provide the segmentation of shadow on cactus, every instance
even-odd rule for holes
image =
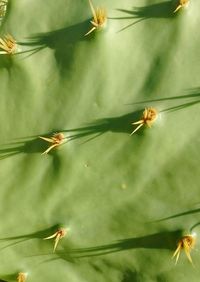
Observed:
[[[0,58],[0,69],[6,68],[4,69],[7,69],[9,71],[11,68],[13,64],[13,58],[9,55],[2,55],[1,53]]]
[[[133,129],[132,122],[139,119],[142,113],[142,111],[136,111],[117,117],[109,118],[105,118],[98,120],[90,125],[85,127],[76,128],[67,130],[61,130],[64,132],[75,132],[77,133],[68,136],[69,141],[87,136],[94,135],[93,138],[89,139],[90,140],[99,136],[107,132],[122,133],[130,134],[131,133]]]
[[[22,141],[14,142],[1,145],[0,150],[0,160],[17,155],[23,153],[42,153],[42,147],[43,149],[45,148],[43,143],[42,141],[37,139],[38,138],[34,138],[31,140],[26,140],[22,138]]]
[[[136,102],[129,104],[130,105],[134,105],[148,103],[164,101],[179,100],[181,99],[200,98],[200,87],[195,87],[197,88],[192,88],[187,90],[188,94],[184,95],[168,97],[155,99],[147,100]]]
[[[130,16],[118,17],[110,17],[109,19],[123,20],[132,19],[137,19],[137,20],[128,25],[119,31],[122,31],[144,20],[155,18],[154,19],[166,18],[170,18],[174,16],[173,12],[174,10],[174,6],[172,1],[165,1],[167,2],[162,2],[145,6],[139,7],[133,7],[133,9],[132,10],[120,9],[116,9],[119,11],[129,15]]]
[[[173,1],[165,1],[167,2],[162,2],[145,6],[139,7],[133,7],[133,9],[131,10],[121,9],[117,9],[117,10],[125,13],[130,15],[130,17],[126,17],[116,18],[119,19],[136,19],[140,18],[140,19],[159,18],[169,18],[174,16],[173,13]]]
[[[11,273],[13,274],[0,275],[0,282],[9,282],[14,281],[21,282],[25,282],[27,277],[28,273],[19,271],[20,272]]]
[[[61,259],[68,260],[70,256],[75,259],[76,258],[83,258],[99,256],[105,255],[109,254],[138,248],[147,249],[159,249],[174,250],[177,241],[182,234],[182,230],[177,230],[173,231],[166,231],[145,236],[133,238],[119,240],[115,243],[93,247],[87,248],[74,249],[70,250],[66,249],[66,251],[58,252],[57,253]]]
[[[173,112],[179,110],[184,109],[186,108],[197,104],[200,103],[200,100],[196,100],[198,101],[189,102],[185,103],[175,106],[168,108],[162,110],[161,112],[167,112],[165,113]]]
[[[146,100],[132,103],[133,104],[128,104],[131,105],[147,104],[154,103],[154,106],[156,102],[169,101],[178,100],[193,99],[191,102],[187,102],[173,106],[160,110],[160,113],[167,113],[183,109],[197,104],[200,103],[200,101],[199,99],[195,99],[195,101],[193,98],[199,98],[200,96],[200,88],[198,87],[189,90],[189,94],[185,95],[176,96],[157,99]]]
[[[31,138],[33,139],[27,138],[20,138],[21,141],[13,142],[1,145],[0,148],[0,160],[10,157],[20,154],[33,154],[38,153],[43,154],[46,149],[47,149],[47,145],[43,140],[38,138],[38,136],[35,136]],[[52,150],[49,154],[51,154],[55,157],[56,157],[56,153],[55,155],[56,150]],[[50,135],[52,134],[47,134]]]
[[[122,282],[128,282],[139,281],[139,276],[136,270],[134,271],[130,269],[128,269],[124,271],[123,277],[122,280],[123,278]]]
[[[15,272],[13,273],[2,275],[4,274],[1,275],[0,273],[0,282],[6,282],[17,281],[18,273],[19,272]]]
[[[69,141],[88,136],[94,136],[88,140],[87,141],[91,140],[107,132],[122,133],[126,133],[131,134],[132,131],[133,133],[133,124],[137,121],[141,119],[142,113],[144,109],[140,111],[137,111],[124,115],[118,117],[110,118],[105,118],[97,121],[88,126],[66,130],[60,130],[63,132],[77,132],[74,134],[72,134],[68,136]],[[182,110],[186,108],[197,104],[200,103],[200,100],[196,100],[194,101],[176,105],[165,109],[160,110],[159,113],[170,113],[175,111]],[[165,98],[165,100],[169,99],[178,99],[179,96],[171,98]],[[135,132],[135,133],[140,135],[143,130],[139,131]],[[159,99],[157,100],[151,100],[153,101],[163,101],[163,99]],[[143,102],[139,102],[136,104],[145,103]],[[197,97],[196,93],[194,97]],[[150,102],[152,101],[150,100],[146,102]]]
[[[88,126],[69,129],[63,129],[57,131],[64,132],[70,132],[71,135],[64,137],[68,142],[85,137],[90,136],[92,137],[87,140],[88,141],[98,137],[107,132],[122,133],[131,134],[134,129],[133,124],[140,120],[144,109],[136,111],[118,117],[108,118],[104,118],[90,124]],[[31,138],[21,138],[21,141],[15,142],[10,143],[1,145],[0,150],[0,160],[20,154],[30,154],[39,153],[43,154],[48,150],[44,141],[35,136]],[[178,110],[182,110],[186,108],[200,103],[200,100],[196,100],[180,104],[164,109],[160,110],[159,113],[170,113]],[[155,102],[187,98],[195,98],[200,96],[200,94],[195,91],[192,94],[188,95],[157,99],[138,102],[133,104],[138,104]],[[55,149],[48,153],[54,155],[55,167],[59,167],[59,158],[56,159]],[[139,130],[141,131],[133,132],[139,135],[143,134],[143,130]],[[199,87],[195,89],[199,91]],[[47,136],[52,135],[51,133]]]
[[[198,98],[200,97],[200,88],[199,87],[191,89],[189,94],[185,95],[172,97],[168,98],[165,98],[157,100],[158,101],[181,99],[185,99]],[[190,102],[188,102],[174,106],[171,107],[163,110],[160,112],[171,112],[186,108],[197,104],[200,103],[200,100],[194,100]],[[155,99],[154,102],[156,101]]]
[[[0,243],[5,242],[10,242],[10,241],[12,242],[6,245],[1,248],[0,249],[1,250],[5,249],[14,245],[16,245],[25,241],[33,239],[43,239],[49,235],[50,234],[54,232],[60,227],[60,224],[56,224],[46,229],[40,230],[39,231],[28,234],[24,234],[16,236],[1,238],[0,239]]]
[[[196,208],[198,209],[194,209],[179,213],[163,218],[155,221],[155,222],[159,222],[172,219],[180,217],[189,215],[193,214],[198,213],[200,212],[200,208]]]
[[[55,57],[57,64],[61,71],[65,71],[69,69],[72,62],[74,58],[73,55],[75,51],[75,46],[78,42],[83,41],[89,40],[93,37],[85,37],[84,35],[88,30],[91,24],[87,21],[85,21],[80,23],[53,31],[41,33],[35,35],[29,38],[24,42],[18,42],[19,45],[28,46],[33,48],[24,52],[33,52],[32,54],[41,50],[48,47],[48,48],[53,49],[55,53]]]
[[[170,65],[171,64],[171,60],[173,60],[174,54],[176,51],[177,46],[180,33],[180,26],[177,24],[175,24],[172,31],[166,35],[167,36],[169,41],[164,45],[162,44],[157,50],[155,57],[153,61],[151,61],[150,67],[148,71],[144,80],[143,85],[140,91],[149,99],[152,95],[154,97],[155,93],[161,92],[159,88],[158,90],[158,81],[161,81],[165,79],[164,75],[169,64]],[[126,26],[125,28],[121,29],[121,31],[127,28]],[[173,42],[173,45],[170,43]]]

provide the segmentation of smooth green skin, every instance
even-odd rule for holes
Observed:
[[[29,272],[28,281],[104,282],[199,281],[200,254],[196,251],[192,252],[195,270],[183,253],[177,265],[171,259],[177,241],[181,234],[187,234],[192,226],[200,221],[199,208],[199,104],[192,101],[199,101],[200,39],[198,32],[200,24],[199,14],[200,2],[194,0],[188,9],[173,16],[174,3],[162,1],[128,0],[94,1],[95,5],[106,6],[110,18],[106,30],[87,37],[83,37],[90,27],[91,12],[87,0],[66,1],[12,0],[1,28],[1,34],[10,33],[20,42],[21,52],[36,49],[34,54],[30,51],[18,55],[0,57],[1,102],[0,107],[1,132],[0,160],[0,212],[1,216],[0,241],[1,253],[0,278],[14,282],[19,271]],[[130,123],[139,120],[145,106],[155,107],[161,112],[157,121],[151,129],[145,128],[130,137],[133,127]],[[60,130],[73,139],[44,157],[40,155],[49,145],[38,139],[39,135],[48,136]],[[59,242],[56,254],[52,254],[53,240],[45,241],[41,239],[54,233],[60,225],[68,228],[68,235]],[[133,7],[149,7],[141,10],[143,18],[118,9],[133,11]],[[139,101],[167,98],[172,97],[176,99],[134,104]],[[174,218],[156,221],[174,215]],[[193,230],[198,234],[200,226]],[[182,95],[190,95],[184,99]],[[119,19],[124,17],[132,19]]]

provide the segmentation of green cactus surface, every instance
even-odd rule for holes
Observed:
[[[200,229],[199,117],[200,101],[200,55],[199,16],[200,4],[199,0],[191,0],[188,7],[182,7],[174,13],[179,1],[155,0],[93,0],[93,6],[105,8],[107,12],[106,26],[85,36],[92,27],[93,15],[88,0],[28,0],[10,0],[1,2],[6,4],[6,10],[0,10],[0,38],[10,34],[17,42],[17,50],[12,54],[0,54],[1,101],[0,106],[0,216],[0,249],[1,253],[0,274],[1,281],[17,281],[18,273],[27,273],[27,282],[156,282],[198,282],[200,273],[199,267],[200,259],[198,236]],[[193,265],[189,261],[183,248],[176,265],[173,255],[182,237],[195,232],[197,236],[194,250],[190,249]],[[150,128],[144,120],[143,111],[150,108],[156,109],[158,113]],[[41,138],[55,138],[55,133],[63,133],[63,139],[46,141]],[[137,125],[132,124],[142,119],[142,127],[132,134]],[[48,154],[43,154],[50,146],[57,144]],[[63,229],[67,234],[56,233]],[[55,250],[55,238],[59,239]]]

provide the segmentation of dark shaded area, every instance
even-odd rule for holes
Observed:
[[[166,2],[162,2],[145,6],[137,7],[132,7],[134,8],[132,10],[120,9],[117,10],[120,11],[129,15],[131,16],[129,17],[123,17],[119,19],[123,19],[136,18],[136,19],[141,18],[145,19],[152,18],[159,18],[157,19],[164,18],[169,18],[174,16],[174,1],[164,1]]]
[[[158,85],[158,81],[162,81],[167,65],[166,61],[167,57],[170,59],[172,48],[174,48],[174,46],[169,49],[165,47],[166,48],[160,48],[162,49],[158,50],[155,56],[155,59],[152,61],[151,66],[145,77],[143,85],[141,89],[141,92],[146,94],[146,96],[150,97],[150,95],[154,94],[157,90]],[[172,42],[173,40],[174,34],[170,34],[170,37],[172,38]]]
[[[56,132],[63,132],[70,133],[66,138],[66,142],[85,137],[90,136],[87,142],[107,132],[122,133],[130,134],[137,127],[131,124],[141,119],[144,108],[142,110],[138,110],[127,114],[116,117],[100,119],[92,123],[88,124],[88,126],[69,129],[57,129],[53,131]],[[49,143],[41,139],[37,136],[33,136],[31,140],[29,136],[28,138],[20,138],[21,141],[1,145],[0,150],[0,160],[17,155],[23,153],[25,154],[42,153],[49,147]],[[159,112],[164,113],[170,113],[175,111],[184,109],[188,107],[193,106],[200,103],[200,99],[193,99],[194,98],[200,98],[200,88],[198,87],[189,90],[190,94],[171,97],[142,101],[134,103],[132,104],[144,104],[160,102],[165,101],[172,101],[177,100],[192,99],[194,100],[183,103],[164,109]],[[48,153],[53,156],[53,166],[57,171],[60,166],[60,159],[56,153],[56,148]],[[142,128],[134,134],[143,135],[143,128]],[[47,134],[41,134],[41,136],[52,136],[53,132],[52,132]],[[61,146],[65,144],[64,142]]]
[[[200,103],[200,100],[195,101],[186,103],[185,103],[175,106],[167,108],[161,111],[162,112],[168,113],[173,112],[179,110],[185,109],[186,108],[197,104]]]
[[[200,98],[199,100],[195,100],[192,98],[199,98],[200,96],[200,87],[196,87],[196,88],[189,89],[189,94],[184,95],[180,96],[172,97],[168,98],[168,100],[181,99],[193,99],[193,101],[189,102],[188,102],[171,107],[167,109],[165,109],[161,112],[172,112],[174,111],[183,109],[197,104],[200,103]],[[160,101],[162,101],[161,99]]]
[[[117,117],[109,118],[105,118],[95,121],[97,122],[92,123],[85,127],[76,128],[65,130],[62,129],[59,131],[64,132],[74,132],[74,135],[73,133],[67,137],[70,141],[87,136],[94,136],[88,140],[88,141],[101,135],[107,132],[122,133],[131,134],[135,127],[131,124],[134,122],[140,119],[142,115],[143,111],[144,110],[141,111],[136,111]],[[138,131],[140,132],[136,132],[136,134],[141,134],[142,131]]]
[[[7,240],[20,239],[24,238],[29,239],[34,239],[36,238],[41,239],[45,237],[50,235],[55,232],[59,229],[61,225],[60,224],[56,224],[48,228],[41,230],[32,233],[26,234],[15,236],[10,237],[0,238],[0,242],[2,240]]]
[[[117,17],[113,18],[114,17],[108,18],[111,19],[121,20],[132,19],[137,19],[137,20],[128,25],[119,31],[122,31],[134,25],[139,22],[144,21],[142,20],[152,19],[171,18],[175,16],[174,11],[176,6],[174,5],[174,1],[165,1],[167,2],[162,2],[145,6],[137,7],[133,7],[133,9],[132,10],[120,9],[116,9],[119,11],[124,13],[128,15],[128,16],[121,17]]]
[[[155,46],[157,46],[155,50],[154,59],[149,58],[149,68],[146,72],[140,92],[144,94],[148,99],[152,96],[155,96],[155,92],[160,91],[158,82],[164,79],[169,66],[174,57],[174,55],[177,51],[178,41],[179,43],[180,31],[181,25],[177,23],[172,28],[168,28],[162,32],[166,35],[162,37],[162,41],[158,40],[156,33],[153,41]],[[144,46],[151,46],[152,42],[152,38],[148,38],[148,40]],[[146,48],[146,52],[149,53],[149,48],[150,47]],[[130,26],[130,25],[122,29],[123,30]]]
[[[189,92],[188,94],[176,96],[170,97],[161,98],[157,99],[153,99],[140,101],[129,104],[130,105],[134,105],[148,103],[164,101],[178,100],[181,99],[200,98],[200,87],[195,87],[197,88],[192,88],[185,91]]]
[[[11,241],[11,243],[10,243],[5,246],[1,248],[0,249],[1,250],[5,249],[14,245],[16,245],[22,242],[33,239],[43,239],[48,236],[52,235],[54,233],[59,229],[60,225],[61,224],[56,224],[46,229],[40,230],[36,232],[28,234],[24,234],[16,236],[1,238],[0,237],[0,242],[3,241],[7,242]]]
[[[165,101],[184,100],[189,100],[187,99],[193,100],[184,103],[178,104],[162,110],[159,112],[164,113],[162,112],[168,113],[184,109],[188,107],[193,106],[200,103],[200,99],[193,99],[196,98],[200,98],[200,88],[199,87],[195,88],[189,89],[189,94],[177,96],[172,97],[168,97],[164,98],[147,100],[145,101],[141,101],[130,104],[128,105],[135,105],[153,103]],[[155,108],[155,105],[154,106]]]
[[[49,32],[39,33],[29,38],[27,42],[19,42],[20,45],[31,46],[35,46],[48,47],[54,49],[65,46],[65,44],[74,44],[78,42],[79,41],[85,40],[88,38],[84,36],[91,24],[87,21],[83,21],[85,22],[80,23],[67,27],[56,30]]]
[[[98,137],[107,132],[131,134],[136,127],[132,123],[137,121],[141,119],[144,109],[138,110],[127,114],[116,117],[100,119],[91,123],[84,127],[81,127],[69,129],[56,129],[54,132],[65,132],[70,134],[66,137],[66,142],[85,137],[89,137],[86,142]],[[1,145],[0,150],[0,160],[17,155],[23,153],[25,154],[42,153],[49,147],[49,143],[35,136],[31,138],[21,138],[21,141]],[[197,88],[192,89],[190,94],[179,96],[165,98],[159,99],[149,100],[133,103],[136,104],[145,104],[154,102],[163,101],[195,98],[200,96],[200,89]],[[161,110],[160,113],[170,113],[175,111],[184,109],[188,107],[193,106],[200,103],[199,99],[180,104]],[[53,166],[57,172],[61,165],[59,157],[56,153],[56,149],[54,149],[47,154],[54,156],[53,157]],[[144,131],[143,132],[144,126],[134,134],[143,135]],[[52,136],[53,132],[47,134],[41,134],[41,136]],[[61,146],[65,144],[64,142]]]
[[[1,145],[0,150],[0,160],[6,158],[11,157],[15,155],[23,153],[27,154],[34,153],[41,153],[47,148],[46,144],[47,145],[44,141],[38,138],[33,138],[32,140],[28,140],[26,141],[25,139],[21,141],[9,143],[7,144]]]
[[[0,275],[0,282],[9,282],[14,281],[12,282],[17,281],[18,273],[16,272],[14,273],[2,275]]]
[[[72,141],[72,140],[88,136],[93,136],[88,141],[93,139],[107,132],[122,133],[131,134],[135,127],[131,124],[134,122],[140,120],[144,109],[139,111],[132,112],[128,114],[117,117],[100,119],[93,123],[87,126],[83,127],[65,130],[62,129],[58,131],[67,132],[74,132],[74,134],[68,135],[68,141]],[[170,113],[175,111],[184,109],[188,107],[193,106],[200,103],[200,100],[196,100],[194,101],[180,104],[161,110],[160,113]],[[160,99],[154,100],[147,100],[145,104],[152,102],[168,100],[172,100],[186,98],[198,97],[200,94],[195,93],[191,95],[180,96]],[[142,128],[134,134],[141,135],[143,132]],[[145,103],[145,101],[136,103],[136,104]]]
[[[129,269],[127,269],[124,273],[123,277],[122,282],[142,282],[137,272]]]
[[[11,68],[13,64],[13,60],[12,55],[6,54],[0,54],[0,69],[4,69],[4,68],[8,70],[8,72]]]
[[[28,155],[33,154],[40,154],[41,159],[45,159],[47,156],[45,155],[41,155],[51,144],[41,139],[37,136],[37,138],[35,137],[20,138],[19,141],[14,142],[6,144],[0,146],[0,160],[3,160],[7,158],[17,156],[23,154],[25,155],[22,157],[28,158]],[[51,193],[51,190],[56,188],[55,184],[58,179],[60,176],[60,174],[62,166],[62,158],[58,151],[63,144],[64,146],[64,143],[57,148],[52,149],[48,154],[48,158],[50,159],[50,162],[48,168],[45,173],[44,179],[45,185],[48,183],[48,192]],[[28,171],[27,169],[25,173],[24,171],[24,178]],[[52,132],[46,136],[51,136],[52,136]],[[41,136],[45,136],[47,135],[45,134],[41,134]]]
[[[12,142],[10,143],[4,144],[0,146],[0,160],[10,157],[20,154],[33,154],[38,153],[42,154],[51,144],[41,139],[37,136],[33,136],[30,140],[30,137],[24,138],[20,138],[21,141]],[[52,155],[54,158],[54,163],[53,163],[56,168],[58,168],[59,161],[58,157],[56,153],[56,148],[48,153],[48,155]],[[53,135],[52,131],[51,133],[47,134],[42,134],[39,136],[46,136],[48,137]]]
[[[180,217],[193,214],[198,213],[200,212],[200,208],[196,209],[190,210],[183,212],[179,213],[163,218],[156,221],[154,222],[159,222],[172,219],[179,217]]]
[[[79,258],[85,258],[105,255],[119,252],[138,248],[149,249],[159,249],[174,250],[176,246],[176,243],[182,234],[182,230],[177,230],[173,231],[165,231],[145,236],[133,238],[119,240],[115,243],[104,245],[93,247],[68,250],[64,252],[57,252],[57,254],[60,258],[68,261],[70,257],[74,259]]]
[[[24,42],[18,42],[19,45],[27,46],[33,48],[24,52],[29,52],[31,55],[47,47],[54,50],[54,53],[57,64],[61,72],[69,70],[72,62],[73,62],[75,49],[75,45],[79,42],[87,40],[87,41],[92,39],[94,35],[88,36],[84,36],[89,29],[91,25],[89,21],[85,21],[80,23],[53,31],[36,34],[29,38]]]

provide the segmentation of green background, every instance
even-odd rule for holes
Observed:
[[[176,267],[171,258],[181,234],[187,234],[192,226],[200,221],[199,208],[199,106],[200,38],[198,33],[200,22],[199,16],[200,2],[193,0],[189,8],[173,16],[174,1],[126,0],[94,1],[94,5],[106,7],[109,19],[106,30],[84,38],[84,34],[90,29],[91,11],[87,0],[65,1],[14,0],[9,2],[6,16],[1,27],[1,36],[10,32],[19,43],[20,54],[10,57],[5,55],[0,57],[1,100],[0,105],[0,159],[0,213],[1,217],[0,240],[1,253],[0,276],[3,280],[14,281],[18,271],[28,272],[28,281],[115,282],[150,281],[198,281],[200,256],[198,252],[198,245],[192,254],[195,270],[183,254]],[[141,130],[130,137],[133,127],[131,123],[138,120],[146,106],[155,107],[160,112],[158,120],[151,129]],[[38,135],[49,136],[55,132],[62,132],[71,140],[48,155],[40,156],[49,145],[38,139]],[[56,254],[52,253],[54,241],[43,241],[42,238],[53,234],[61,224],[68,229],[68,235],[59,242]],[[167,220],[156,221],[183,212],[187,214]]]

